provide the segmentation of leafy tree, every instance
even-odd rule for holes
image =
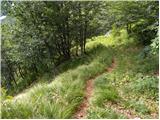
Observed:
[[[8,23],[7,26],[2,28],[3,34],[6,34],[2,38],[4,42],[3,45],[3,55],[8,59],[4,58],[3,66],[8,66],[8,62],[9,61],[10,70],[14,71],[10,73],[10,85],[13,80],[20,78],[29,82],[35,80],[40,75],[48,71],[52,71],[58,65],[64,61],[70,59],[72,55],[71,49],[75,50],[77,56],[79,52],[79,47],[81,55],[86,53],[85,47],[86,43],[86,39],[93,36],[97,34],[97,30],[98,26],[95,21],[96,16],[99,12],[100,8],[101,2],[80,2],[62,1],[60,2],[56,1],[52,2],[48,1],[38,1],[40,2],[32,1],[28,2],[24,1],[22,2],[16,1],[8,2],[2,1],[4,13],[7,13],[7,17],[9,16],[13,20],[11,28]],[[7,75],[8,67],[7,67],[3,75],[8,81]],[[7,30],[12,31],[12,33],[8,33]],[[6,35],[10,36],[9,40]]]

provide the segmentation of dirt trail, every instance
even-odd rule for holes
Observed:
[[[94,77],[88,80],[87,81],[85,89],[85,96],[83,101],[78,108],[74,116],[75,119],[84,119],[86,117],[88,106],[89,108],[89,101],[93,93],[93,80],[99,76],[106,72],[112,72],[112,71],[115,67],[116,66],[115,59],[113,58],[111,66],[109,68],[105,68],[107,69],[103,72],[94,76]]]
[[[115,58],[113,58],[112,63],[110,67],[106,69],[108,73],[109,72],[113,72],[112,71],[116,66]]]
[[[87,81],[85,89],[85,96],[83,101],[78,108],[74,116],[75,119],[86,119],[87,110],[89,106],[89,101],[93,93],[93,88],[94,90],[93,84],[94,80],[99,76],[106,72],[112,72],[114,68],[115,68],[117,64],[116,63],[115,58],[113,58],[112,63],[110,67],[106,68],[106,70],[101,73],[100,73],[96,75],[92,78],[88,80]],[[108,107],[118,113],[120,113],[124,115],[129,119],[141,119],[134,113],[136,112],[129,109],[125,109],[120,106],[121,105],[110,103],[110,102],[106,104],[106,107]]]
[[[76,119],[82,119],[86,116],[87,110],[87,109],[89,106],[89,100],[92,95],[93,91],[93,79],[91,79],[87,81],[85,91],[85,96],[83,101],[80,105],[74,117]]]

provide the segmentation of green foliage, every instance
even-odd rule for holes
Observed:
[[[108,45],[115,45],[114,48],[114,53],[116,60],[116,66],[112,72],[100,76],[95,80],[94,89],[94,94],[90,101],[90,107],[88,111],[88,118],[106,118],[108,117],[103,117],[103,111],[102,113],[100,109],[102,109],[104,112],[106,108],[107,109],[104,104],[108,101],[112,101],[113,104],[119,105],[125,108],[126,109],[130,109],[135,110],[135,114],[137,114],[142,118],[152,118],[151,113],[159,109],[156,103],[156,102],[158,98],[158,78],[153,76],[152,74],[157,70],[158,64],[158,57],[154,55],[150,55],[150,57],[145,58],[141,59],[139,58],[139,54],[142,50],[141,46],[137,46],[137,41],[135,45],[135,40],[131,37],[128,38],[134,41],[128,43],[128,39],[124,40],[124,43],[119,43],[113,42],[114,40],[112,34],[108,37],[107,41]],[[149,99],[154,103],[152,104],[148,103],[147,100]],[[122,34],[126,32],[121,32],[122,36],[127,36]],[[152,75],[147,75],[147,74],[151,74]],[[108,93],[112,93],[113,94],[108,94]],[[107,113],[106,111],[104,114]],[[120,118],[120,116],[117,117]],[[123,37],[126,38],[128,37]]]
[[[87,64],[82,62],[80,66],[80,63],[77,64],[77,61],[72,60],[69,64],[60,66],[58,66],[62,68],[67,66],[68,65],[68,69],[64,72],[55,78],[56,79],[49,84],[45,83],[46,84],[39,83],[34,86],[26,91],[23,96],[22,94],[18,95],[13,101],[9,101],[8,105],[3,104],[7,101],[2,101],[2,109],[3,107],[2,114],[2,118],[71,118],[76,109],[78,105],[82,102],[84,94],[84,89],[86,80],[93,76],[102,71],[104,71],[105,67],[106,66],[107,66],[111,63],[113,51],[108,51],[109,48],[104,47],[103,46],[101,50],[98,43],[97,47],[93,47],[93,50],[91,48],[90,54],[87,59],[92,60]],[[104,59],[109,62],[102,62],[101,63],[102,59]],[[73,70],[72,66],[77,66],[75,70],[74,68]],[[11,108],[9,109],[13,112],[9,112],[7,108]],[[24,100],[29,101],[27,102],[23,102]],[[71,64],[71,69],[69,69],[70,65]],[[106,57],[106,53],[108,54]],[[16,114],[12,113],[16,112]]]
[[[118,46],[110,47],[114,44],[110,44],[108,40],[104,37],[101,36],[94,39],[96,41],[91,41],[87,44],[88,56],[76,58],[76,60],[72,59],[61,65],[60,68],[62,73],[56,77],[54,81],[49,84],[47,83],[44,84],[40,83],[36,85],[24,93],[23,97],[18,97],[13,100],[9,101],[5,104],[6,101],[2,101],[2,118],[71,118],[75,112],[77,106],[79,106],[83,99],[84,93],[84,89],[86,80],[94,76],[98,73],[100,73],[110,66],[112,62],[113,55],[116,56],[116,68],[110,73],[104,74],[95,79],[94,84],[94,93],[91,99],[90,104],[87,115],[87,118],[125,118],[124,116],[107,109],[104,105],[107,101],[112,101],[113,103],[117,103],[127,104],[119,92],[120,89],[122,92],[129,84],[127,83],[132,83],[130,89],[134,85],[140,84],[137,78],[141,78],[140,76],[135,77],[139,69],[144,69],[140,67],[147,65],[148,61],[143,61],[143,64],[137,61],[141,60],[137,58],[138,54],[141,49],[133,48],[135,47],[125,48],[126,44],[122,44],[121,47]],[[147,108],[145,103],[130,102],[128,104],[129,108],[135,109],[137,113],[144,114],[149,114],[151,110]],[[142,88],[146,89],[146,93],[150,92],[148,88],[151,90],[151,86],[157,86],[151,82],[148,83],[147,77],[142,74],[145,79],[145,84]],[[149,77],[150,80],[155,81],[153,77]],[[131,95],[129,93],[125,92],[127,97]],[[130,65],[128,61],[133,62]],[[139,96],[144,96],[144,93]],[[133,52],[127,52],[131,50]],[[157,91],[155,88],[155,94]],[[136,92],[132,92],[133,95]],[[29,101],[24,103],[23,101]],[[63,72],[63,67],[65,69]],[[132,90],[136,90],[136,88]],[[127,99],[130,101],[131,99]],[[135,95],[138,96],[138,94]]]
[[[12,114],[12,118],[18,118],[23,116],[23,118],[27,118],[31,113],[32,115],[32,110],[31,112],[32,109],[30,105],[31,104],[22,104],[16,103],[18,104],[7,102],[3,103],[2,102],[2,106],[5,106],[6,107],[3,107],[2,112],[2,119],[4,114],[6,117],[6,118],[10,118],[10,114]],[[17,111],[15,113],[15,110],[19,110]]]
[[[88,110],[89,111],[88,114],[87,119],[104,119],[102,118],[109,119],[119,119],[117,118],[121,119],[125,119],[126,117],[122,115],[116,113],[112,110],[110,109],[95,107],[93,107]]]
[[[3,14],[7,14],[6,19],[2,21],[2,86],[12,91],[14,87],[18,84],[18,86],[22,86],[22,82],[25,82],[23,86],[28,86],[45,72],[51,72],[55,74],[56,65],[57,66],[69,59],[73,56],[77,56],[81,54],[86,54],[82,56],[87,56],[86,52],[87,52],[86,47],[87,38],[90,38],[101,33],[106,32],[110,30],[109,40],[111,45],[119,45],[133,43],[133,42],[138,43],[131,36],[136,37],[139,41],[145,45],[152,43],[150,49],[153,54],[158,53],[158,35],[156,35],[158,28],[158,19],[157,15],[158,11],[158,6],[157,1],[144,1],[146,2],[133,1],[121,2],[123,1],[111,2],[79,2],[65,1],[57,2],[41,1],[37,2],[31,1],[16,2],[2,1],[2,8]],[[147,47],[142,54],[148,54]],[[85,58],[82,59],[82,63]]]
[[[67,82],[69,82],[66,78],[65,81],[61,82],[63,83],[64,86],[62,86],[62,84],[56,84],[49,86],[43,85],[37,86],[32,89],[28,92],[31,93],[27,95],[21,99],[20,98],[16,100],[12,101],[11,101],[7,104],[5,104],[5,100],[2,104],[2,105],[4,109],[2,111],[2,118],[67,118],[71,117],[72,114],[76,106],[81,102],[83,94],[82,89],[84,83],[81,83],[84,81],[79,81],[72,82],[73,84]],[[23,100],[29,101],[27,102],[23,102]],[[60,81],[61,80],[57,81],[60,82]],[[13,113],[16,112],[15,114]]]
[[[140,113],[145,114],[149,113],[149,109],[147,108],[145,104],[141,103],[136,103],[134,107],[137,112]]]
[[[158,99],[158,88],[159,90],[158,85],[158,78],[153,76],[144,76],[141,74],[137,74],[134,79],[135,79],[133,83],[132,82],[129,88],[133,91],[141,94],[145,94],[149,97],[153,98]]]
[[[138,71],[142,73],[151,73],[151,74],[155,72],[157,72],[157,71],[159,68],[159,59],[157,55],[153,55],[155,56],[151,55],[147,56],[144,60],[144,57],[143,59],[138,57],[141,55],[139,54],[137,58],[138,59],[136,59],[138,64],[143,64],[141,66],[137,66],[135,67],[135,71]],[[151,64],[148,64],[149,63]]]
[[[132,109],[142,118],[153,118],[152,113],[158,114],[158,107],[157,103],[158,99],[158,78],[153,75],[158,69],[158,51],[159,47],[158,36],[158,1],[148,1],[142,2],[138,1],[96,2],[63,1],[59,2],[41,1],[37,2],[33,1],[26,2],[2,1],[2,12],[8,15],[2,22],[2,85],[5,89],[1,90],[2,96],[1,100],[2,106],[2,118],[55,118],[59,119],[66,118],[72,118],[78,107],[82,102],[84,98],[86,81],[98,75],[100,76],[96,78],[95,77],[93,95],[89,101],[89,108],[87,112],[87,118],[124,118],[126,117],[112,110],[109,110],[106,103],[109,102],[113,104],[113,107],[124,107],[124,109]],[[115,58],[115,67],[112,72],[106,74],[102,74],[112,63],[113,58]],[[31,84],[31,86],[20,94],[14,97],[8,96],[8,94],[15,94],[24,89]],[[107,36],[92,37],[105,32],[110,31]],[[141,43],[145,47],[140,46]]]
[[[95,85],[94,90],[95,88],[94,93],[94,98],[92,98],[93,100],[92,99],[93,104],[97,105],[98,106],[102,106],[106,103],[105,102],[109,101],[116,102],[117,100],[118,99],[119,99],[118,93],[114,87],[112,86],[111,81],[108,80],[105,75],[99,77],[95,80],[94,87]]]
[[[157,35],[156,36],[152,41],[151,46],[150,44],[151,48],[151,53],[155,55],[156,54],[158,54],[159,50],[159,31],[157,31]]]
[[[134,108],[136,112],[138,112],[140,114],[149,114],[150,112],[150,111],[143,101],[141,100],[137,101],[135,100],[131,100],[125,103],[125,104],[127,108]]]
[[[113,28],[110,35],[109,36],[108,40],[110,44],[117,45],[126,45],[126,46],[130,44],[134,45],[135,44],[136,46],[137,42],[134,37],[130,37],[127,32],[126,29],[120,29],[114,26],[113,27]]]
[[[3,88],[0,88],[1,94],[0,101],[8,100],[12,100],[13,98],[13,96],[7,95],[7,90]]]
[[[11,1],[13,2],[6,1],[2,1],[3,6],[2,9],[7,13],[7,18],[2,21],[2,46],[2,62],[3,70],[2,75],[3,80],[2,84],[7,90],[12,91],[14,87],[18,84],[22,86],[22,82],[26,82],[26,86],[28,86],[45,72],[51,72],[55,74],[53,69],[56,69],[57,66],[65,61],[70,59],[73,56],[78,56],[81,54],[86,54],[86,39],[91,37],[97,34],[97,27],[95,20],[96,16],[99,12],[99,7],[94,8],[101,5],[101,3],[95,2],[79,2],[63,1],[59,2],[53,1],[41,1],[37,2],[33,1],[25,1],[19,2]],[[73,49],[73,47],[75,52],[71,53],[71,49]]]
[[[104,3],[104,7],[102,11],[101,10],[101,15],[103,15],[104,16],[100,16],[99,15],[102,26],[102,29],[106,29],[107,30],[104,32],[108,31],[114,26],[112,30],[115,31],[116,29],[114,28],[126,28],[127,32],[129,35],[130,36],[134,36],[140,44],[147,46],[147,45],[151,45],[151,51],[153,54],[158,53],[159,43],[158,42],[158,9],[159,11],[158,1],[143,1],[145,2],[137,1],[128,1],[124,2],[122,1],[118,1],[116,2],[108,2]],[[119,33],[118,32],[114,32],[116,33],[112,35],[114,36],[119,36]],[[119,37],[118,40],[119,41],[120,41]]]

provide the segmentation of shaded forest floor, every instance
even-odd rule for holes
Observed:
[[[85,118],[92,119],[107,118],[111,119],[124,118],[158,118],[158,77],[154,74],[158,69],[158,56],[153,56],[146,58],[141,58],[140,53],[143,47],[136,44],[130,39],[122,37],[121,42],[117,42],[116,39],[117,38],[100,36],[95,38],[87,43],[87,51],[88,55],[84,55],[80,57],[72,59],[63,63],[59,67],[60,74],[50,83],[44,82],[38,83],[24,92],[16,96],[15,98],[2,101],[2,118],[54,118],[62,118]]]

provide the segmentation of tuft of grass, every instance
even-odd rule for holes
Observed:
[[[155,98],[153,99],[158,100],[158,90],[159,92],[158,83],[159,82],[158,77],[154,76],[145,76],[141,74],[137,74],[134,79],[135,79],[134,82],[131,82],[128,89],[130,91],[136,92],[134,93],[139,94],[143,95],[141,94],[145,94],[149,97],[147,98]]]
[[[131,108],[135,109],[136,112],[141,115],[146,115],[150,113],[150,110],[149,109],[142,100],[137,100],[139,101],[132,99],[134,100],[127,101],[125,104],[125,105],[127,108]]]
[[[125,116],[119,114],[114,112],[115,111],[109,110],[106,108],[105,109],[105,104],[107,101],[116,102],[119,98],[118,92],[117,91],[114,87],[113,85],[112,87],[112,82],[108,77],[109,74],[103,74],[101,75],[94,80],[94,88],[93,95],[90,100],[90,104],[89,108],[87,112],[87,118],[90,119],[90,118],[95,119],[109,118],[110,119],[125,118]]]
[[[93,95],[94,97],[92,99],[93,104],[97,105],[98,106],[102,106],[106,103],[105,102],[109,101],[116,102],[118,100],[119,96],[117,90],[112,86],[111,81],[106,78],[106,74],[105,74],[103,75],[102,75],[95,79],[94,84],[94,95]]]
[[[102,118],[109,119],[119,119],[117,118],[121,119],[125,119],[127,118],[123,115],[121,115],[119,114],[114,112],[113,110],[99,107],[90,107],[89,111],[88,109],[87,119],[104,119]]]

